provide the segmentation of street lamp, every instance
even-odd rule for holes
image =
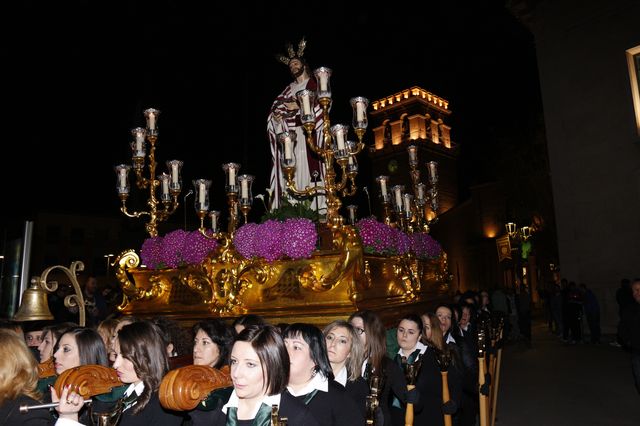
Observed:
[[[109,254],[105,254],[104,256],[106,260],[106,274],[107,278],[109,276],[110,268],[110,259],[115,256],[115,255],[111,253]]]

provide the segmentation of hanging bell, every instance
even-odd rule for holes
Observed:
[[[55,319],[48,306],[47,293],[39,284],[39,277],[32,279],[29,287],[24,291],[20,306],[13,319],[16,321],[29,321],[52,320]]]

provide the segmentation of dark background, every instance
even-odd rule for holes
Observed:
[[[450,101],[452,140],[461,145],[460,176],[462,197],[469,185],[499,178],[500,171],[539,124],[541,113],[533,37],[509,12],[501,1],[476,1],[392,2],[378,8],[359,2],[298,3],[290,2],[261,2],[255,5],[186,1],[81,1],[61,2],[27,1],[9,6],[4,21],[11,30],[4,42],[5,108],[2,179],[4,200],[3,218],[28,219],[40,211],[119,216],[114,165],[131,162],[130,129],[144,125],[143,110],[152,107],[161,110],[156,156],[162,173],[166,159],[183,159],[183,195],[192,187],[191,179],[212,178],[213,207],[224,210],[222,163],[233,161],[242,164],[241,172],[256,175],[254,195],[263,192],[269,179],[270,157],[265,121],[273,99],[291,79],[286,66],[276,61],[273,55],[285,52],[285,44],[307,38],[306,58],[313,69],[323,65],[333,69],[332,85],[333,93],[332,123],[351,123],[350,97],[363,95],[372,101],[416,85]],[[141,203],[148,196],[133,189],[132,203]],[[187,203],[189,219],[195,221],[191,197]],[[173,218],[182,223],[182,209]],[[360,176],[360,184],[367,184],[368,176]],[[374,143],[369,130],[365,142]],[[255,215],[263,213],[254,205]]]

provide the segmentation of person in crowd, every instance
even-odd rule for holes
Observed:
[[[552,319],[552,331],[556,336],[561,338],[563,335],[563,331],[564,323],[563,325],[562,306],[562,295],[561,288],[559,284],[554,284],[551,292],[550,299],[550,308]]]
[[[619,329],[620,338],[623,346],[631,349],[631,360],[633,377],[637,391],[640,393],[640,278],[635,278],[631,284],[632,296],[634,300],[633,304],[625,305],[622,314],[622,320]]]
[[[101,321],[96,330],[100,335],[104,341],[108,356],[111,361],[112,355],[111,339],[118,324],[118,319],[115,317],[109,317],[102,321]]]
[[[27,346],[23,336],[12,330],[0,327],[0,387],[0,423],[4,426],[48,426],[52,420],[47,410],[31,410],[26,413],[20,413],[19,408],[23,405],[36,405],[41,403],[41,396],[36,389],[38,377],[37,361]]]
[[[86,327],[96,327],[108,316],[108,308],[107,303],[101,292],[98,288],[98,283],[97,278],[93,275],[87,275],[83,287],[83,295],[85,303],[86,315]]]
[[[40,355],[38,350],[38,346],[42,343],[43,335],[43,328],[48,324],[44,321],[24,321],[22,326],[24,333],[25,342],[36,358],[37,361],[40,362]]]
[[[193,327],[194,340],[193,341],[193,365],[206,365],[214,368],[219,369],[228,364],[229,354],[234,335],[233,329],[222,320],[217,318],[211,318],[196,323]]]
[[[295,50],[291,45],[287,55],[281,55],[277,58],[288,67],[293,79],[274,100],[267,121],[267,132],[270,142],[272,158],[272,166],[270,178],[270,189],[272,196],[270,208],[281,207],[283,194],[286,190],[286,181],[281,164],[281,158],[284,154],[284,148],[278,143],[278,133],[289,132],[296,141],[291,151],[296,160],[296,166],[294,180],[297,188],[302,189],[312,185],[312,178],[315,172],[319,178],[317,182],[319,186],[323,186],[324,168],[319,158],[307,148],[306,139],[306,134],[302,125],[301,116],[302,105],[298,105],[296,97],[297,92],[306,89],[315,93],[319,85],[304,58],[306,43],[303,39]],[[323,114],[319,103],[310,104],[315,121],[316,138],[317,144],[322,145]],[[318,196],[314,203],[317,211],[326,207],[325,196]]]
[[[180,426],[185,417],[181,414],[166,410],[162,407],[159,400],[158,391],[162,379],[169,369],[166,347],[162,332],[156,324],[148,320],[139,320],[122,327],[117,333],[113,346],[116,354],[116,359],[113,366],[122,382],[129,385],[125,391],[122,402],[122,414],[119,421],[118,426],[147,425]],[[58,426],[82,424],[78,421],[78,408],[84,404],[82,396],[65,388],[59,399],[66,402],[59,407],[60,418],[56,424]],[[114,407],[103,407],[99,400],[93,410],[100,412],[109,411]],[[57,397],[54,390],[52,394]]]
[[[570,334],[568,342],[570,344],[582,343],[582,327],[583,303],[583,297],[578,287],[574,281],[570,281],[568,285],[568,289],[566,294],[567,298],[566,306],[567,312],[567,323]]]
[[[361,368],[364,358],[364,347],[354,327],[348,322],[344,320],[335,320],[324,327],[323,332],[327,349],[327,354],[335,380],[343,386],[362,411],[362,416],[367,417],[366,399],[369,392],[369,388],[367,382],[362,376],[362,372]]]
[[[286,391],[290,368],[290,359],[283,339],[278,329],[270,324],[260,325],[248,325],[235,337],[230,356],[231,376],[234,388],[227,402],[214,411],[215,416],[203,424],[194,421],[194,426],[208,425],[237,425],[270,426],[273,406],[276,406],[278,418],[287,418],[289,426],[319,426],[319,423],[305,404]]]
[[[583,296],[583,308],[590,334],[590,343],[595,344],[599,344],[600,342],[601,331],[600,322],[600,308],[598,300],[595,294],[591,289],[587,287],[585,283],[581,283],[579,286],[581,292]]]
[[[77,324],[69,322],[62,323],[58,323],[49,325],[43,328],[42,341],[38,348],[40,362],[46,362],[53,356],[56,345],[61,335],[66,331],[74,327],[77,327]]]
[[[365,420],[361,408],[357,406],[355,401],[347,396],[345,388],[335,381],[326,350],[325,339],[320,329],[313,324],[295,323],[289,325],[284,331],[283,336],[291,364],[289,379],[287,388],[289,392],[307,405],[315,418],[323,425],[347,425],[364,424]]]
[[[193,364],[206,366],[217,369],[220,369],[229,364],[229,356],[234,336],[233,328],[219,318],[211,318],[196,323],[193,327],[194,340],[193,341]],[[233,390],[232,386],[214,390],[193,410],[189,414],[191,424],[211,424],[216,415],[214,410],[229,399],[230,395]]]
[[[381,389],[379,396],[379,405],[383,415],[382,424],[388,426],[392,426],[391,410],[392,396],[396,397],[402,404],[418,402],[419,395],[417,391],[407,392],[407,383],[402,370],[387,354],[386,343],[386,331],[383,322],[375,312],[368,310],[361,310],[350,315],[349,320],[356,330],[365,348],[365,357],[362,367],[362,374],[370,386],[373,375],[380,379]],[[381,424],[380,420],[375,424]]]
[[[624,340],[621,335],[622,319],[623,313],[629,306],[633,306],[634,303],[633,294],[631,287],[631,281],[627,278],[621,278],[619,287],[616,291],[616,301],[618,308],[618,316],[619,318],[617,328],[616,341],[612,342],[612,345],[620,347],[623,346]]]
[[[114,343],[118,333],[124,326],[131,324],[140,320],[134,316],[125,315],[117,318],[117,323],[113,329],[113,332],[110,339],[110,345],[108,345],[109,351],[110,349],[109,356],[109,361],[112,365],[115,361],[116,355],[114,348]]]
[[[460,305],[459,304],[461,313],[459,322],[460,332],[463,335],[474,335],[477,331],[475,325],[476,318],[476,314],[474,306],[466,303],[464,303]]]
[[[99,365],[108,366],[108,359],[106,349],[103,340],[96,330],[90,328],[77,326],[66,330],[61,336],[55,346],[53,357],[54,357],[56,374],[60,374],[68,369],[82,365]]]
[[[247,314],[237,318],[233,321],[232,325],[236,333],[240,333],[246,326],[252,325],[256,325],[261,326],[267,324],[264,318],[259,315],[255,314]]]
[[[176,321],[163,316],[155,316],[152,320],[159,328],[162,331],[167,351],[167,355],[169,359],[170,369],[176,368],[182,366],[191,364],[193,362],[192,351],[193,337],[190,330],[186,329]]]
[[[440,362],[444,362],[443,354],[450,354],[444,344],[437,317],[431,313],[425,313],[420,316],[413,314],[409,314],[402,317],[397,328],[397,340],[400,348],[394,359],[400,365],[417,363],[418,367],[415,379],[415,385],[420,395],[419,403],[414,406],[414,424],[444,425],[444,414],[455,416],[461,404],[461,378],[452,364],[447,368],[449,384],[450,400],[443,405],[442,380],[441,367]],[[405,407],[398,407],[395,400],[392,412],[395,425],[404,425],[404,419]],[[431,324],[435,325],[435,331]],[[439,347],[434,342],[438,342]]]
[[[5,329],[14,331],[24,338],[24,332],[23,327],[21,322],[13,320],[5,319],[0,319],[0,329]]]
[[[54,348],[54,354],[53,354],[55,370],[58,376],[65,371],[72,368],[84,365],[96,365],[109,366],[107,351],[102,339],[95,329],[91,328],[77,326],[65,330],[61,335]],[[80,414],[81,421],[84,423],[89,421],[87,407],[81,407]],[[51,395],[46,393],[45,398],[50,401]]]
[[[475,419],[477,403],[473,402],[479,399],[478,391],[479,387],[478,376],[478,359],[477,336],[467,335],[467,338],[459,332],[460,328],[455,321],[451,305],[444,303],[436,305],[435,315],[438,320],[445,344],[451,352],[452,363],[456,368],[459,375],[462,386],[461,409],[458,415],[459,422],[466,421],[465,425],[470,425],[470,419]]]
[[[491,313],[492,309],[490,296],[488,291],[484,290],[482,290],[479,295],[480,300],[479,309],[479,313],[482,312]]]
[[[420,365],[421,361],[420,359],[427,347],[419,341],[422,334],[422,320],[416,315],[410,314],[401,318],[400,322],[396,328],[396,339],[398,348],[397,352],[394,356],[394,361],[407,377],[407,372],[404,370],[405,366],[415,364]],[[404,424],[406,407],[397,397],[393,397],[390,409],[392,424],[399,426]],[[421,416],[427,395],[423,393],[426,389],[416,387],[420,395],[419,405],[414,407],[415,416],[413,421],[419,423],[425,421]],[[418,383],[415,376],[413,385]],[[441,399],[441,387],[440,389],[440,401]]]

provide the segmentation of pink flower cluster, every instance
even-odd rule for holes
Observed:
[[[260,224],[248,223],[237,229],[234,238],[233,243],[237,251],[245,258],[260,257],[270,262],[285,258],[296,259],[309,258],[316,247],[318,235],[313,221],[305,218],[289,218],[283,222],[271,219]]]
[[[178,230],[167,233],[164,237],[154,237],[146,239],[142,244],[140,256],[142,264],[146,265],[149,269],[174,268],[183,265],[201,263],[206,257],[210,253],[217,247],[217,241],[214,239],[209,239],[205,237],[197,230],[190,232]]]
[[[372,217],[360,219],[356,224],[356,228],[361,238],[365,253],[387,255],[400,255],[408,253],[413,253],[417,258],[422,259],[435,258],[441,255],[442,249],[439,243],[428,234],[424,233],[420,233],[406,234],[400,230],[378,221]]]

